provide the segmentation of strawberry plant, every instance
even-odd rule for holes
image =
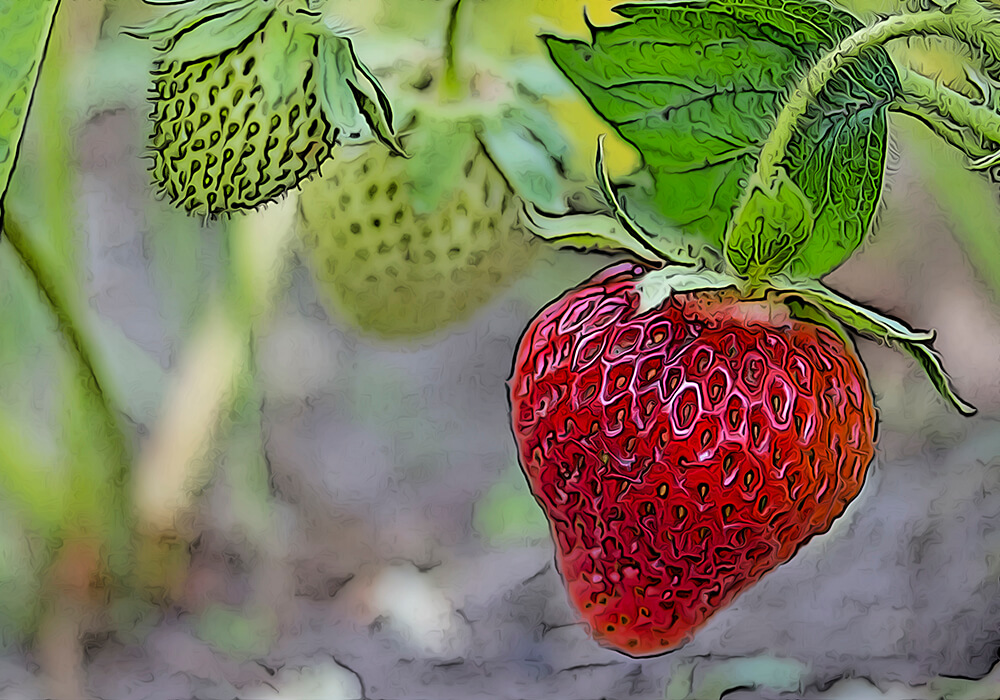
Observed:
[[[553,246],[610,255],[612,264],[541,309],[520,338],[508,387],[514,441],[526,483],[547,519],[569,601],[597,643],[637,657],[681,648],[714,615],[832,526],[862,492],[877,450],[879,417],[856,337],[891,345],[910,356],[949,406],[969,416],[934,349],[934,336],[841,295],[824,279],[860,249],[874,229],[885,185],[893,112],[913,115],[977,169],[995,174],[1000,160],[1000,12],[986,0],[914,1],[905,12],[865,21],[825,0],[656,0],[619,6],[614,23],[590,24],[586,39],[545,35],[523,54],[501,33],[477,47],[462,28],[478,3],[392,2],[362,33],[333,16],[349,4],[308,0],[148,0],[144,3],[63,3],[41,0],[1,10],[0,195],[5,195],[24,139],[28,166],[19,168],[3,211],[3,289],[19,303],[3,305],[18,330],[0,344],[9,403],[37,377],[59,377],[22,401],[50,408],[53,430],[28,426],[39,413],[0,409],[0,495],[13,517],[0,530],[0,545],[31,562],[24,572],[0,566],[0,582],[25,592],[0,600],[5,640],[37,637],[38,664],[78,696],[94,629],[149,627],[160,604],[193,620],[191,633],[218,652],[254,664],[287,625],[266,584],[256,598],[189,574],[194,511],[204,491],[229,487],[246,510],[227,524],[246,535],[247,562],[288,547],[271,507],[283,464],[269,461],[264,387],[257,385],[257,338],[278,335],[267,323],[293,260],[310,269],[305,289],[360,332],[397,343],[455,328],[516,280]],[[78,197],[95,211],[145,209],[149,229],[135,247],[165,267],[153,275],[175,298],[177,328],[193,327],[172,375],[175,339],[167,336],[159,363],[128,338],[105,329],[79,241],[107,220],[74,216]],[[134,110],[165,207],[144,189],[105,208],[121,184],[80,195],[101,177],[73,178],[87,154],[70,135]],[[568,96],[603,120],[612,139],[633,148],[642,167],[613,181],[599,140],[595,173],[577,174],[579,126],[553,109]],[[119,41],[115,31],[99,32],[107,9],[141,41],[123,40],[144,62],[105,54],[101,79],[70,51],[77,17],[90,13],[91,43]],[[906,39],[938,35],[963,48],[947,81],[913,61]],[[386,412],[371,411],[361,428],[349,408],[341,412],[394,459],[398,442],[381,442]],[[380,347],[351,390],[371,398],[391,347]],[[504,494],[475,516],[503,530],[525,513],[497,507]],[[484,34],[502,19],[527,26],[527,7],[492,4]],[[300,396],[280,396],[275,414],[320,400],[315,372]],[[368,477],[374,458],[349,461],[373,490],[399,480]],[[55,336],[26,361],[18,343],[45,333]],[[430,475],[431,450],[399,459]],[[154,341],[161,309],[141,307]],[[412,509],[419,524],[442,509],[436,504]],[[347,358],[370,339],[350,339],[337,351]],[[138,95],[133,102],[96,96],[102,89]],[[416,389],[391,415],[420,406]],[[478,635],[489,618],[462,619]],[[982,233],[978,251],[997,247]]]
[[[851,14],[822,0],[680,0],[621,5],[621,23],[591,28],[589,40],[544,36],[553,60],[605,121],[642,155],[643,167],[629,182],[611,182],[598,149],[597,172],[613,217],[530,212],[538,234],[579,247],[623,251],[635,262],[614,266],[550,304],[532,321],[520,342],[509,386],[513,427],[523,472],[549,520],[569,598],[600,643],[637,657],[677,649],[715,612],[830,526],[859,493],[874,454],[877,429],[871,389],[849,333],[891,344],[919,363],[941,396],[963,415],[976,412],[956,394],[931,343],[935,337],[841,296],[820,281],[859,248],[872,228],[884,183],[891,110],[916,115],[980,167],[992,167],[1000,142],[998,106],[987,91],[976,100],[923,76],[885,49],[894,39],[935,33],[968,44],[970,81],[989,86],[1000,58],[1000,20],[992,6],[972,0],[922,6],[865,26]]]

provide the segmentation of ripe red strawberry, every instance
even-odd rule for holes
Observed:
[[[641,268],[626,264],[612,268],[551,304],[532,322],[521,341],[510,385],[513,425],[524,473],[550,522],[557,546],[557,564],[567,583],[569,596],[601,643],[634,656],[665,652],[684,643],[707,618],[771,569],[791,558],[806,540],[828,529],[859,491],[874,452],[875,414],[865,372],[853,349],[831,330],[792,317],[781,304],[739,300],[731,289],[669,295],[661,304],[645,293]]]

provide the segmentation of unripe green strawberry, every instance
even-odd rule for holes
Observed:
[[[172,201],[189,211],[211,215],[255,208],[274,200],[317,171],[344,132],[360,136],[360,124],[366,119],[376,136],[393,148],[387,103],[373,79],[366,84],[375,91],[374,99],[366,94],[357,71],[371,78],[354,56],[348,40],[332,32],[303,0],[187,0],[182,7],[136,35],[160,39],[161,58],[155,63],[151,142],[154,180]]]
[[[327,301],[364,331],[383,337],[410,337],[424,335],[467,317],[528,265],[538,247],[518,223],[519,206],[516,197],[468,124],[454,123],[450,138],[405,142],[411,160],[393,156],[373,145],[354,158],[334,158],[319,177],[303,186],[300,233],[309,253],[309,260]]]
[[[274,16],[237,49],[193,63],[171,62],[157,72],[153,117],[154,178],[172,200],[190,211],[204,211],[211,214],[255,207],[279,196],[316,170],[330,154],[336,132],[318,106],[315,69],[310,58],[315,40]],[[286,52],[280,61],[274,61],[279,45]],[[270,62],[272,70],[258,71]]]

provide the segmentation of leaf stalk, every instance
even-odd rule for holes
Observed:
[[[954,18],[944,10],[932,10],[917,13],[896,15],[859,30],[847,37],[817,62],[796,87],[778,115],[775,125],[760,154],[756,171],[761,183],[769,184],[775,183],[780,175],[781,163],[801,120],[809,107],[835,73],[849,61],[857,57],[866,50],[880,46],[893,39],[916,34],[949,34],[953,29]]]

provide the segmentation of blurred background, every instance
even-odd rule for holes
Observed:
[[[7,698],[722,698],[997,698],[1000,691],[1000,462],[1000,210],[997,186],[910,118],[893,117],[889,181],[875,234],[863,250],[828,279],[837,290],[919,327],[938,330],[937,345],[961,395],[981,410],[964,420],[941,401],[913,362],[888,348],[860,342],[880,412],[879,453],[861,495],[833,527],[711,619],[687,648],[662,657],[636,661],[591,642],[564,598],[546,525],[521,476],[509,427],[505,382],[522,328],[548,302],[610,261],[533,242],[519,269],[455,321],[409,338],[386,338],[360,329],[313,274],[308,249],[295,235],[295,197],[252,216],[213,221],[185,215],[157,197],[147,174],[148,101],[153,50],[120,30],[157,14],[138,0],[63,0],[8,200],[7,236],[0,243],[0,610],[0,696]],[[353,32],[357,55],[390,87],[412,68],[406,57],[440,52],[450,4],[441,0],[334,0],[326,9]],[[585,36],[584,3],[576,0],[467,0],[458,41],[498,64],[549,72],[537,33]],[[544,101],[569,143],[567,170],[587,177],[602,125],[565,84]],[[927,40],[906,46],[933,71],[960,79],[948,45]],[[626,174],[638,163],[634,152],[611,139],[611,173]],[[612,3],[594,0],[585,5],[593,23],[610,23]],[[851,2],[857,13],[893,10],[893,3]]]

